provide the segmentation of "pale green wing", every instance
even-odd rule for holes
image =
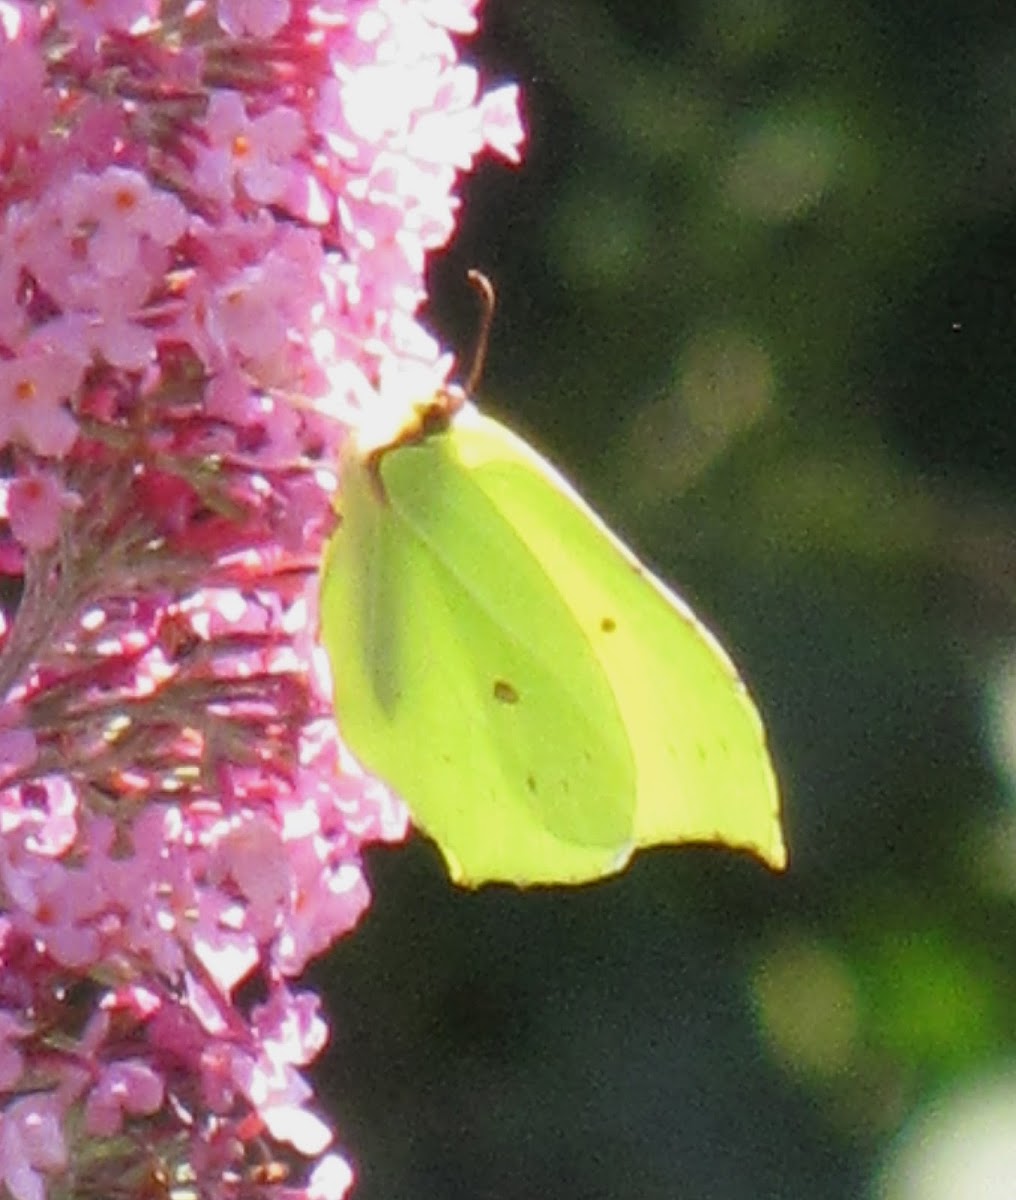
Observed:
[[[780,823],[778,791],[758,712],[724,650],[679,597],[667,589],[621,544],[551,465],[507,429],[469,407],[457,416],[452,430],[462,470],[553,579],[558,596],[607,675],[634,758],[637,798],[632,840],[635,846],[682,842],[712,842],[753,851],[774,868],[785,866],[786,854]]]
[[[527,533],[514,525],[510,504],[501,509],[457,456],[458,423],[415,445],[393,446],[380,458],[384,499],[367,467],[352,454],[344,457],[339,501],[340,523],[327,549],[322,571],[321,634],[333,668],[339,729],[356,758],[403,796],[417,824],[437,842],[456,881],[472,885],[499,880],[520,884],[584,882],[621,868],[632,846],[635,808],[634,761],[615,690],[557,580],[557,558],[527,544]]]

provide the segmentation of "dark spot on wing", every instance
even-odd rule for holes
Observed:
[[[526,776],[526,786],[531,793],[536,794],[537,788],[535,777],[531,773]]]
[[[603,633],[613,633],[617,627],[616,620],[610,616],[603,616],[600,621],[600,628]]]
[[[517,689],[508,681],[501,679],[496,679],[493,685],[493,695],[495,699],[501,703],[508,704],[517,704],[520,698]]]

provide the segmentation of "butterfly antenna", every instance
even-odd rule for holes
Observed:
[[[468,281],[479,291],[481,304],[481,316],[479,329],[471,366],[465,385],[467,395],[472,396],[478,388],[484,369],[495,308],[495,290],[488,277],[476,269],[470,269],[467,274]]]

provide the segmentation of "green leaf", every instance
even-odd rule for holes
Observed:
[[[776,869],[786,864],[776,784],[759,716],[727,655],[679,597],[664,587],[612,534],[553,467],[508,429],[448,393],[419,408],[400,435],[373,449],[351,444],[341,462],[338,527],[329,542],[322,567],[321,633],[333,670],[339,731],[356,758],[403,797],[416,823],[437,843],[457,883],[579,884],[621,871],[637,848],[665,843],[712,842],[752,851]]]

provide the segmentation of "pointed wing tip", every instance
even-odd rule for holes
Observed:
[[[756,847],[754,852],[760,857],[764,864],[774,871],[782,872],[786,870],[789,864],[788,851],[781,833],[766,848]]]

